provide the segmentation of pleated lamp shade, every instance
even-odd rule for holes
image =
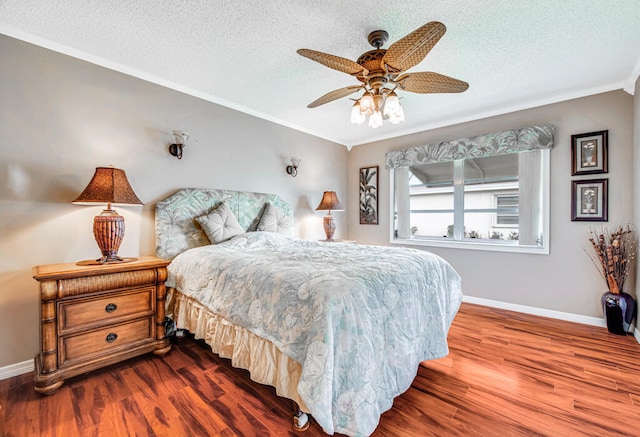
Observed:
[[[335,191],[325,191],[322,198],[320,203],[316,209],[317,210],[333,210],[335,211],[344,209],[339,200]]]
[[[97,167],[93,177],[85,189],[77,198],[72,201],[74,203],[95,203],[118,204],[134,204],[143,205],[134,192],[129,183],[124,170],[111,167]]]

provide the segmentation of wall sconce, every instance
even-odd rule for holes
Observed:
[[[293,157],[291,159],[291,164],[286,167],[286,172],[293,177],[297,177],[297,169],[301,162],[301,159]]]
[[[182,158],[183,148],[184,148],[189,137],[189,134],[180,130],[173,130],[172,132],[175,138],[175,143],[169,146],[169,150],[170,154],[180,159]]]

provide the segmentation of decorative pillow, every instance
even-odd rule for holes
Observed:
[[[270,203],[267,203],[257,228],[258,231],[274,232],[289,235],[292,227],[292,219]]]
[[[201,226],[203,230],[212,244],[220,243],[238,235],[241,235],[245,233],[244,229],[241,227],[232,211],[227,204],[223,202],[211,212],[203,216],[197,217],[196,220]]]

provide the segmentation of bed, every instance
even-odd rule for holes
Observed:
[[[413,249],[304,241],[292,237],[293,209],[278,195],[209,189],[182,189],[156,205],[156,244],[158,256],[172,261],[168,269],[167,313],[179,329],[186,329],[210,345],[214,352],[230,360],[234,366],[249,370],[254,381],[275,387],[277,394],[294,401],[301,412],[310,413],[327,434],[368,435],[374,431],[383,412],[391,408],[395,397],[407,390],[415,377],[420,361],[439,358],[448,354],[447,333],[462,300],[460,277],[446,261],[428,252]],[[297,416],[293,422],[299,428],[305,427],[306,415]]]

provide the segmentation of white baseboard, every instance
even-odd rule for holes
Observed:
[[[498,301],[468,296],[464,296],[462,301],[466,302],[495,308],[503,309],[534,315],[546,317],[601,327],[606,327],[606,320],[602,318],[593,317],[569,313],[522,305]]]
[[[34,363],[33,359],[17,363],[2,367],[0,367],[0,380],[8,379],[9,378],[27,373],[33,371],[34,371]]]
[[[513,311],[556,319],[606,328],[606,319],[594,317],[539,308],[504,302],[468,296],[463,296],[463,302],[464,302]],[[632,326],[631,329],[636,340],[640,343],[640,329]]]
[[[504,309],[527,314],[535,315],[568,321],[606,328],[606,322],[604,318],[592,317],[527,306],[486,299],[469,296],[464,296],[462,301],[466,302],[495,308]],[[23,362],[1,367],[0,368],[0,380],[6,379],[33,371],[34,369],[34,360],[28,360]],[[633,331],[635,339],[640,343],[640,331],[637,326]]]

